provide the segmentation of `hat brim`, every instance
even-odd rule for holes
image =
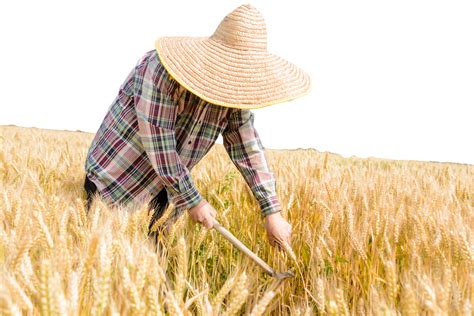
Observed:
[[[259,108],[292,100],[307,94],[311,89],[311,82],[309,76],[301,69],[284,59],[264,51],[256,51],[240,50],[227,46],[208,37],[161,37],[156,40],[155,46],[161,62],[170,75],[185,88],[207,102],[220,106],[245,109]]]

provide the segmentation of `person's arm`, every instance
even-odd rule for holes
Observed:
[[[269,168],[266,159],[263,146],[257,131],[254,126],[254,114],[249,110],[234,109],[229,116],[228,124],[223,133],[224,146],[229,156],[248,184],[260,206],[262,216],[265,216],[265,226],[269,243],[273,246],[277,246],[281,249],[280,241],[289,243],[292,229],[290,224],[281,216],[281,208],[276,191],[276,183],[274,175]]]
[[[198,205],[203,199],[193,183],[190,172],[182,162],[176,149],[177,142],[175,136],[175,125],[177,114],[177,105],[173,101],[169,89],[171,82],[167,73],[156,59],[151,59],[136,70],[134,92],[134,97],[139,136],[148,157],[159,179],[165,187],[170,201],[178,211],[185,209],[190,209]]]
[[[225,148],[229,156],[246,181],[252,191],[254,196],[259,204],[261,210],[261,214],[265,217],[270,214],[282,211],[277,197],[276,188],[276,183],[274,175],[269,168],[266,159],[263,146],[257,131],[254,126],[254,114],[249,110],[235,109],[230,114],[228,120],[228,124],[222,134]]]

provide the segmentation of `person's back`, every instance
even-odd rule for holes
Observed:
[[[171,176],[179,177],[188,175],[183,166],[190,170],[208,152],[227,125],[228,117],[235,109],[217,106],[204,101],[180,86],[176,81],[172,79],[161,64],[155,49],[148,52],[142,57],[121,86],[118,95],[109,109],[90,146],[85,165],[86,174],[97,186],[103,198],[113,204],[126,203],[132,200],[145,200],[156,195],[166,184],[174,185],[181,190],[192,180],[187,178],[179,182]],[[155,159],[153,145],[147,142],[159,141],[169,146],[169,150],[160,153],[160,157]],[[176,169],[173,174],[164,172],[161,179],[153,167],[154,160],[156,168]],[[166,166],[159,164],[166,154],[169,159]],[[185,191],[181,193],[192,196],[197,193]],[[175,206],[181,206],[181,198]],[[155,84],[155,87],[146,86],[151,83]],[[156,128],[155,132],[149,129]],[[193,189],[189,184],[188,189]],[[157,140],[158,134],[161,139]]]

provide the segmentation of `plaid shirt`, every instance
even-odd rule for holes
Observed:
[[[203,199],[191,179],[190,171],[213,146],[218,136],[222,134],[225,148],[229,156],[248,184],[260,206],[263,216],[280,211],[280,206],[276,193],[274,174],[269,170],[264,153],[264,148],[254,127],[254,114],[249,110],[223,107],[208,103],[185,89],[170,76],[160,62],[156,49],[148,52],[140,59],[120,87],[118,94],[110,107],[89,148],[85,165],[87,176],[94,182],[105,201],[113,204],[144,200],[154,196],[162,189],[166,189],[170,202],[174,204],[176,215],[196,205]]]

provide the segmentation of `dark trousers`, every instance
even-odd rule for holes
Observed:
[[[156,240],[158,234],[158,230],[152,233],[150,231],[155,222],[162,216],[169,204],[166,190],[164,188],[149,202],[149,212],[153,210],[153,214],[150,221],[149,226],[149,236]],[[86,210],[89,211],[94,195],[99,194],[96,186],[86,175],[84,185],[84,189],[86,192]]]

